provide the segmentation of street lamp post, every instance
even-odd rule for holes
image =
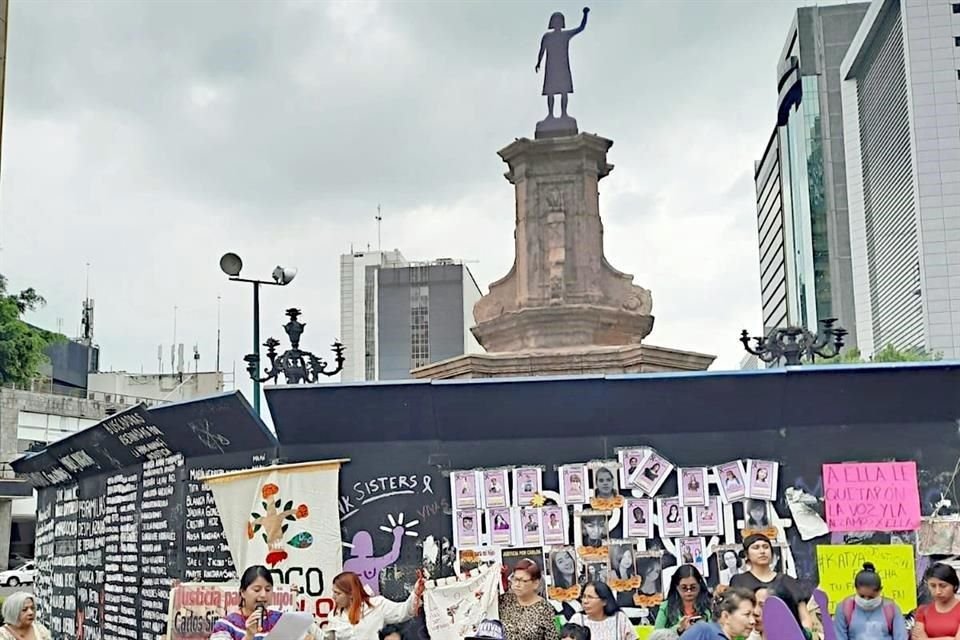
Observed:
[[[829,318],[820,321],[820,326],[817,335],[802,327],[777,328],[764,337],[750,337],[747,330],[742,331],[740,340],[747,352],[756,356],[765,363],[778,363],[782,358],[787,366],[801,365],[804,357],[811,361],[817,356],[827,359],[833,358],[839,355],[848,331],[836,325],[836,318]],[[755,343],[754,348],[750,346],[751,338]]]
[[[253,285],[253,340],[254,354],[259,354],[259,301],[260,285],[286,286],[296,277],[297,270],[278,266],[274,270],[272,274],[273,281],[239,278],[243,265],[241,258],[236,253],[225,253],[220,260],[220,268],[228,276],[231,281],[249,283]],[[260,415],[260,380],[253,376],[253,400],[254,408],[258,416]]]
[[[244,357],[250,377],[258,384],[278,379],[279,375],[283,375],[287,384],[316,383],[324,377],[334,376],[341,371],[345,362],[344,352],[346,347],[337,340],[332,345],[336,366],[331,370],[327,369],[329,363],[313,353],[300,348],[300,339],[307,324],[298,321],[301,314],[300,309],[290,308],[285,313],[289,320],[283,327],[292,347],[282,353],[276,352],[280,342],[271,336],[263,343],[267,348],[266,358],[271,367],[263,370],[266,375],[260,378],[259,350]]]

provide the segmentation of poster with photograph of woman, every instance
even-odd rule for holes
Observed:
[[[526,545],[538,545],[542,544],[541,530],[540,525],[540,509],[535,507],[525,507],[520,509],[520,536],[521,544]]]
[[[705,545],[703,539],[698,537],[689,537],[687,538],[682,538],[676,541],[678,557],[678,564],[690,564],[695,566],[701,573],[705,577],[709,575],[709,567],[706,561]]]
[[[587,469],[585,464],[571,464],[561,466],[559,470],[561,503],[566,504],[583,504],[587,502]]]
[[[457,548],[476,546],[480,544],[480,534],[481,528],[480,511],[476,510],[460,510],[455,513],[455,537],[454,546]]]
[[[745,537],[754,533],[760,533],[772,537],[776,537],[776,528],[772,522],[772,503],[760,500],[748,500],[743,503],[743,516],[741,532],[741,536]]]
[[[718,585],[729,586],[732,578],[737,575],[746,571],[746,568],[740,554],[740,547],[736,545],[723,545],[714,547],[710,561],[712,582],[714,586]]]
[[[641,466],[630,480],[631,485],[641,490],[649,496],[653,497],[663,484],[674,468],[674,465],[661,456],[655,451],[651,451],[646,460],[642,462]]]
[[[590,466],[592,481],[590,505],[593,509],[604,510],[619,509],[623,503],[623,497],[619,495],[617,477],[616,463],[612,461],[602,463],[592,463]]]
[[[650,452],[650,448],[625,448],[617,450],[618,459],[620,464],[620,485],[625,488],[631,488],[630,480],[639,470],[641,466]]]
[[[478,494],[479,474],[474,470],[467,471],[453,471],[451,474],[451,485],[452,501],[456,509],[476,509],[479,505]]]
[[[518,506],[531,506],[533,502],[533,497],[542,492],[542,469],[538,467],[521,467],[513,469],[514,504]]]
[[[658,498],[658,513],[660,517],[660,529],[661,537],[666,538],[684,536],[686,533],[686,525],[679,499],[678,497]]]
[[[681,506],[686,507],[705,505],[707,500],[707,469],[704,467],[689,467],[677,469],[677,479]]]
[[[608,561],[592,561],[583,563],[583,573],[581,579],[582,582],[606,582],[609,574],[609,566]]]
[[[567,508],[564,506],[551,505],[540,508],[542,540],[545,545],[566,545],[568,542],[568,535]]]
[[[610,543],[609,548],[609,556],[610,572],[608,578],[608,582],[613,580],[620,581],[630,581],[637,575],[635,563],[635,546],[631,541],[617,540]]]
[[[576,600],[580,594],[578,579],[580,571],[579,561],[574,546],[555,546],[548,551],[548,565],[551,584],[547,591],[549,598],[560,602]]]
[[[493,469],[482,471],[484,504],[485,508],[502,507],[506,507],[510,506],[509,497],[509,486],[508,482],[509,474],[509,469]]]
[[[747,478],[747,486],[746,497],[759,500],[772,501],[776,500],[779,464],[773,461],[755,460],[747,460],[746,470]]]
[[[705,506],[697,506],[693,507],[693,534],[699,536],[718,535],[722,533],[723,528],[722,511],[719,496],[709,496]]]
[[[587,560],[596,560],[600,558],[606,558],[607,554],[606,547],[609,540],[608,513],[589,510],[583,510],[575,514],[575,542],[582,559]]]
[[[742,461],[736,460],[714,467],[714,473],[716,475],[721,498],[726,505],[743,499],[746,495],[746,488],[745,473]]]
[[[515,511],[508,507],[500,507],[498,508],[492,508],[487,510],[487,523],[490,539],[492,544],[500,546],[512,546],[516,542],[514,516]]]
[[[622,517],[624,537],[629,538],[651,538],[653,534],[653,513],[652,506],[654,501],[650,498],[625,498]]]
[[[640,579],[640,585],[637,589],[634,598],[634,605],[642,607],[650,607],[655,606],[663,601],[663,551],[658,551],[636,552],[636,572]]]

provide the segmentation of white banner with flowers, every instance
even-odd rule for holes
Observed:
[[[330,582],[342,568],[342,549],[338,511],[339,471],[342,460],[283,465],[226,473],[204,479],[213,495],[235,567],[239,573],[252,565],[264,565],[273,571],[276,581],[298,587],[302,594],[314,599],[330,595]],[[319,615],[326,612],[307,610]]]

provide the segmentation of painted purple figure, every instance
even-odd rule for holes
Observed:
[[[564,30],[565,19],[562,13],[556,12],[551,15],[548,25],[549,30],[542,38],[535,71],[539,72],[545,54],[546,62],[542,95],[547,96],[548,112],[548,118],[554,118],[554,95],[561,94],[561,117],[566,119],[567,115],[568,94],[573,93],[572,77],[569,60],[569,42],[572,37],[582,32],[586,27],[589,8],[584,7],[581,24],[576,29]]]
[[[343,570],[352,572],[358,575],[362,583],[373,591],[373,595],[380,595],[380,574],[383,569],[392,565],[399,559],[405,530],[401,525],[393,529],[393,542],[390,552],[380,557],[374,556],[373,542],[370,533],[366,531],[360,531],[355,534],[352,541],[351,556],[343,565]]]

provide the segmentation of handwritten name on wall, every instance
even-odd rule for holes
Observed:
[[[920,524],[920,505],[916,463],[912,461],[827,464],[823,466],[824,491],[828,527],[833,532],[880,531],[905,531],[918,529]]]

